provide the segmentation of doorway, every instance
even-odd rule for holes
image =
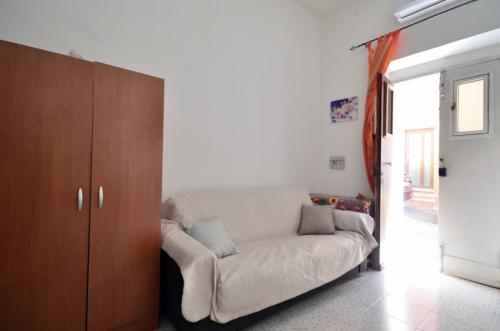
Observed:
[[[383,258],[386,264],[408,269],[418,265],[419,272],[424,267],[439,271],[439,239],[438,235],[439,181],[438,173],[439,163],[439,117],[440,95],[440,72],[393,84],[394,96],[392,148],[391,185],[390,210],[388,219],[386,239],[388,245]]]

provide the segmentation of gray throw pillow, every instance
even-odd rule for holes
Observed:
[[[315,206],[311,206],[303,205],[301,215],[301,222],[298,233],[301,235],[320,234],[335,234],[334,210],[333,206],[327,205]]]
[[[234,243],[229,236],[222,223],[218,218],[198,222],[193,224],[185,224],[183,225],[185,232],[202,244],[214,253],[219,258],[239,253]]]

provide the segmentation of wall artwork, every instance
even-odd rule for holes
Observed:
[[[353,96],[355,97],[346,98],[333,101],[330,104],[330,113],[331,123],[335,123],[340,122],[357,120],[358,116],[358,96]]]

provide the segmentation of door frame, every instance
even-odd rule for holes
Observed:
[[[436,59],[414,66],[410,66],[386,73],[386,76],[395,84],[405,81],[442,72],[493,61],[500,60],[500,56],[497,55],[496,49],[487,50],[486,53],[480,52],[477,50],[471,50],[464,54],[455,54],[447,57]],[[377,98],[375,115],[376,117],[374,121],[375,125],[376,151],[376,164],[374,169],[375,179],[375,190],[374,205],[375,225],[374,236],[379,245],[373,252],[371,256],[370,263],[371,268],[380,272],[384,267],[380,260],[380,245],[381,203],[380,205],[381,187],[382,127],[382,92],[380,87],[383,80],[383,74],[377,73]],[[442,81],[439,89],[443,88]]]
[[[376,116],[375,120],[376,158],[376,163],[374,171],[375,177],[375,196],[374,200],[375,212],[375,226],[374,237],[380,245],[372,252],[371,265],[372,269],[380,271],[384,268],[384,263],[381,259],[380,249],[381,243],[381,213],[382,207],[381,203],[382,185],[382,140],[384,136],[384,110],[386,98],[382,93],[384,80],[390,81],[393,85],[401,82],[439,73],[441,70],[422,70],[417,73],[412,70],[411,75],[401,75],[395,78],[390,73],[385,75],[380,73],[377,74],[377,98],[375,116]],[[392,120],[394,124],[394,107],[393,105]],[[392,101],[394,103],[394,95]]]

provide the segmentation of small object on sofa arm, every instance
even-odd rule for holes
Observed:
[[[183,231],[178,223],[166,220],[162,220],[161,230],[162,234],[162,249],[179,265],[183,279],[188,280],[184,283],[182,307],[182,314],[189,322],[196,322],[210,315],[212,296],[218,265],[217,258],[214,253]]]
[[[299,229],[297,234],[304,235],[313,235],[330,234],[334,234],[335,232],[334,213],[333,215],[334,210],[332,206],[325,205],[323,206],[315,206],[303,205],[301,212],[301,221]]]

